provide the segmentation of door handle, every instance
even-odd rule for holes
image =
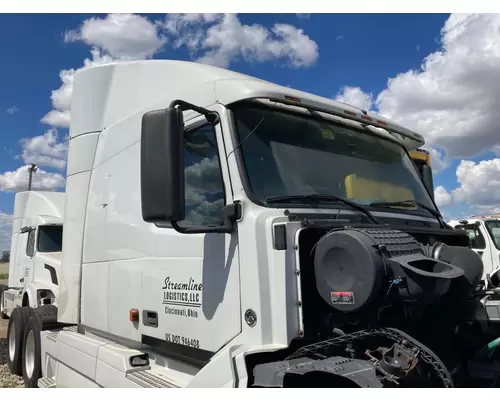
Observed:
[[[143,325],[151,327],[158,327],[158,315],[156,311],[143,310]]]
[[[24,282],[24,278],[21,278],[20,281],[22,284]]]

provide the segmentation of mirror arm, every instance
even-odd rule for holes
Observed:
[[[20,231],[21,234],[26,233],[28,233],[32,231],[33,229],[34,231],[34,227],[28,226],[24,226],[26,227],[22,227]]]
[[[192,110],[204,116],[211,125],[214,125],[219,122],[219,118],[217,113],[209,110],[181,100],[173,100],[168,108],[173,108],[177,106],[183,111]]]
[[[185,234],[210,233],[232,233],[235,229],[235,222],[241,218],[241,202],[234,202],[233,204],[229,204],[224,207],[222,211],[222,217],[224,222],[222,226],[212,227],[182,227],[178,225],[177,221],[172,221],[171,225],[177,232]]]

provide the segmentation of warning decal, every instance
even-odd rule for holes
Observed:
[[[354,296],[353,292],[331,292],[331,300],[332,304],[340,304],[349,305],[354,304]]]

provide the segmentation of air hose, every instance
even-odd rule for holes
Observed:
[[[500,345],[500,337],[490,342],[484,347],[476,353],[476,355],[479,359],[485,356],[488,358],[492,358],[491,357],[495,351]]]

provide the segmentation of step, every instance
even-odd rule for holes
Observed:
[[[150,369],[145,371],[137,371],[127,374],[127,379],[143,388],[178,388],[179,386],[169,381],[162,376],[153,372]]]
[[[56,388],[56,383],[55,379],[46,377],[45,377],[38,379],[38,387],[41,388]]]

